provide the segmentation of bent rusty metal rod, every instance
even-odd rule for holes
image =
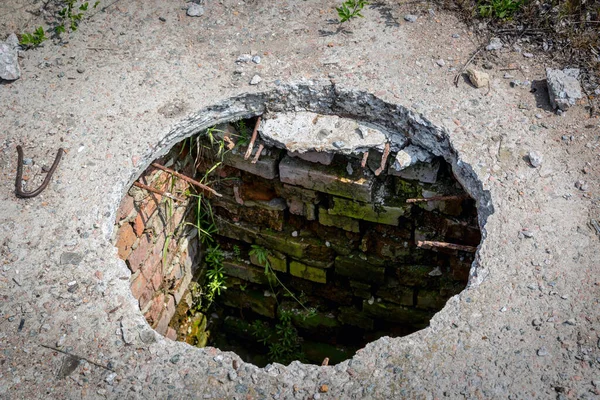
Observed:
[[[262,118],[262,116],[258,116],[254,129],[252,134],[251,139],[246,152],[243,159],[247,160],[250,156],[252,152],[257,136],[258,129]]]
[[[48,185],[50,181],[52,176],[56,169],[62,157],[64,150],[63,148],[59,148],[56,157],[43,182],[38,189],[31,191],[24,191],[22,187],[23,161],[23,152],[22,148],[19,144],[16,148],[17,150],[18,156],[17,173],[15,185],[15,193],[17,197],[24,198],[31,198],[36,196],[40,194]]]
[[[406,203],[429,202],[436,201],[443,201],[462,200],[467,199],[470,197],[466,194],[463,194],[459,195],[437,196],[435,196],[427,198],[410,198],[406,200]]]
[[[462,245],[451,243],[435,241],[417,241],[417,247],[424,247],[428,248],[432,247],[443,248],[451,250],[456,250],[468,252],[472,252],[473,253],[477,251],[477,247],[471,246]]]
[[[178,197],[168,192],[156,189],[150,186],[143,184],[139,182],[136,181],[132,184],[135,186],[148,191],[154,193],[176,200],[180,202],[184,202],[187,200]]]

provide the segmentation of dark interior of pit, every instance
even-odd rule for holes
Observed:
[[[467,198],[446,162],[441,157],[419,167],[425,172],[407,177],[391,175],[389,167],[377,177],[373,172],[380,166],[382,154],[371,149],[366,167],[362,169],[360,157],[314,153],[306,160],[291,156],[286,150],[265,147],[256,163],[251,163],[261,139],[254,145],[254,154],[246,161],[244,157],[255,118],[214,127],[209,134],[190,138],[176,146],[162,161],[215,189],[222,197],[198,194],[190,205],[187,221],[200,229],[200,263],[185,302],[180,302],[170,325],[177,331],[178,339],[200,347],[208,345],[236,353],[244,360],[259,366],[275,361],[286,364],[294,360],[320,364],[327,358],[330,365],[347,359],[369,342],[384,336],[403,336],[424,328],[449,298],[465,288],[474,253],[450,248],[418,246],[418,241],[436,241],[475,247],[481,240],[474,200]],[[457,196],[445,201],[407,203],[406,199],[439,196]]]

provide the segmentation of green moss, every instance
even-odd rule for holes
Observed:
[[[327,274],[325,269],[318,268],[306,265],[296,261],[290,261],[290,274],[294,276],[298,277],[315,282],[320,283],[327,283]]]

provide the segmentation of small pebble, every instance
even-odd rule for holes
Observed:
[[[543,118],[542,114],[538,114],[540,113],[536,114],[535,113],[535,117],[538,119],[542,119]]]
[[[77,72],[81,74],[85,72],[85,68],[83,67],[78,67],[77,70]]]
[[[542,322],[541,320],[536,318],[536,319],[533,320],[532,323],[533,326],[539,326],[543,323]]]
[[[507,311],[507,307],[505,306],[503,307],[498,311],[502,312],[506,312]]]
[[[261,61],[261,57],[257,55],[252,57],[252,62],[256,64],[260,64]]]
[[[532,58],[535,56],[531,53],[526,52],[522,54],[524,55],[523,56],[526,58]]]
[[[298,237],[298,232],[296,231],[294,231],[291,233],[292,237]]]
[[[538,153],[534,151],[530,151],[528,154],[528,158],[529,162],[532,167],[537,168],[541,166],[543,157]]]
[[[166,22],[166,18],[165,18],[161,16],[160,18],[159,16],[159,20],[162,22]]]
[[[188,6],[186,14],[191,17],[199,17],[203,15],[204,13],[204,8],[200,5],[196,3],[190,3],[192,2],[188,3]]]
[[[452,33],[452,38],[456,38],[454,39],[460,38],[460,35],[456,33],[454,33],[453,35]]]
[[[248,63],[253,60],[253,56],[252,58],[251,54],[241,54],[236,60],[237,63]]]
[[[258,75],[254,75],[249,83],[251,85],[258,85],[261,81],[262,83],[262,78]]]
[[[30,158],[24,158],[22,163],[24,164],[22,165],[31,165],[33,162],[34,161]]]
[[[405,21],[413,23],[416,22],[416,21],[418,17],[416,15],[410,14],[408,14],[404,16],[404,19]]]
[[[541,348],[537,350],[537,355],[540,356],[548,356],[549,354],[549,353],[545,347],[541,347]]]
[[[582,191],[587,191],[589,187],[589,186],[585,181],[579,180],[577,182],[576,180],[575,187],[578,189]]]
[[[442,59],[438,59],[436,62],[437,65],[441,67],[445,66],[445,61]]]
[[[112,371],[105,379],[105,381],[110,385],[112,385],[114,381],[114,380],[117,376],[117,374],[113,372]]]
[[[180,359],[180,354],[177,354],[172,357],[171,356],[170,362],[174,364],[178,363]]]

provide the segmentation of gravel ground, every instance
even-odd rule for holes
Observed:
[[[412,398],[593,399],[600,395],[600,277],[598,273],[600,242],[589,221],[599,219],[600,126],[580,104],[558,117],[550,109],[543,85],[545,59],[536,53],[530,57],[508,49],[495,50],[488,88],[475,89],[462,78],[456,88],[452,78],[477,46],[475,38],[449,14],[396,6],[367,8],[364,19],[348,22],[345,33],[336,32],[334,2],[310,0],[301,2],[209,1],[198,18],[186,16],[186,3],[136,0],[114,3],[85,22],[63,45],[50,43],[22,54],[22,79],[0,85],[0,203],[0,296],[0,398]],[[367,346],[351,360],[332,367],[271,365],[261,370],[215,348],[198,349],[154,335],[143,318],[129,288],[129,272],[109,240],[119,199],[148,163],[186,135],[225,118],[261,114],[264,110],[346,111],[349,116],[389,123],[446,155],[462,180],[479,202],[484,233],[470,287],[450,300],[427,329],[400,339],[383,338]],[[67,150],[49,187],[39,197],[18,200],[14,195],[17,143],[33,162],[23,168],[30,182],[40,182],[40,167],[50,165],[59,146]],[[42,23],[26,11],[31,3],[8,0],[0,4],[0,37]],[[517,79],[530,81],[540,89],[533,94],[526,85],[512,87],[501,69],[518,63]],[[260,62],[235,62],[243,54],[260,55]],[[532,167],[527,156],[532,151],[542,159],[539,168]]]

